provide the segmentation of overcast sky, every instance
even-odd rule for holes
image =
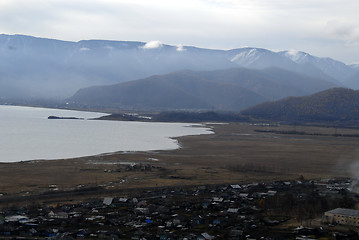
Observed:
[[[275,50],[300,50],[322,57],[331,57],[346,63],[359,62],[359,0],[6,0],[0,0],[0,32],[7,34],[21,34],[65,40],[77,41],[85,39],[99,39],[149,41],[157,40],[167,44],[180,45],[189,45],[206,48],[227,49],[237,48],[245,46],[265,48]]]

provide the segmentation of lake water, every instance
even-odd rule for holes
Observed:
[[[15,106],[6,106],[0,105],[0,162],[13,162],[31,160],[40,160],[44,159],[48,160],[88,156],[119,151],[142,151],[175,149],[179,147],[178,142],[170,137],[176,137],[190,135],[209,134],[213,133],[210,129],[201,127],[194,127],[189,124],[177,123],[156,123],[115,121],[85,120],[55,119],[49,120],[47,116],[73,117],[89,119],[102,116],[107,114],[88,112]]]

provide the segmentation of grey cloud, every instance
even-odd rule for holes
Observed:
[[[164,43],[176,45],[180,44],[223,49],[235,48],[244,45],[258,47],[282,49],[286,48],[307,51],[314,49],[320,50],[332,43],[333,39],[342,41],[342,45],[331,46],[343,51],[350,47],[354,53],[358,51],[359,46],[355,45],[359,37],[359,29],[354,24],[359,23],[359,16],[356,11],[359,7],[359,1],[354,0],[292,0],[184,0],[180,2],[173,0],[154,0],[150,3],[145,0],[85,0],[1,0],[0,5],[0,32],[11,34],[17,33],[45,37],[76,41],[86,39],[136,40],[146,42],[157,39]],[[335,54],[328,53],[331,57],[336,58]],[[321,39],[320,43],[310,40]],[[337,20],[331,21],[334,15]],[[343,57],[339,58],[344,61]]]
[[[335,20],[332,20],[327,22],[326,28],[329,33],[334,35],[335,36],[339,37],[344,38],[352,37],[355,33],[356,28],[351,24],[349,23],[340,22]]]

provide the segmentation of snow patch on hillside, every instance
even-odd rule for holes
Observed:
[[[244,49],[244,51],[236,55],[229,60],[232,62],[234,62],[240,65],[247,66],[255,62],[259,59],[261,55],[258,51],[258,50],[254,48],[252,49]]]

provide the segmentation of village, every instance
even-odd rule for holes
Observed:
[[[111,192],[105,197],[95,197],[79,202],[50,204],[31,202],[23,206],[10,203],[0,211],[0,239],[7,239],[269,239],[358,239],[358,207],[359,195],[353,192],[355,180],[347,178],[316,180],[307,180],[302,178],[297,180],[262,183],[194,186],[149,188],[136,191]],[[342,216],[346,214],[351,216]]]

